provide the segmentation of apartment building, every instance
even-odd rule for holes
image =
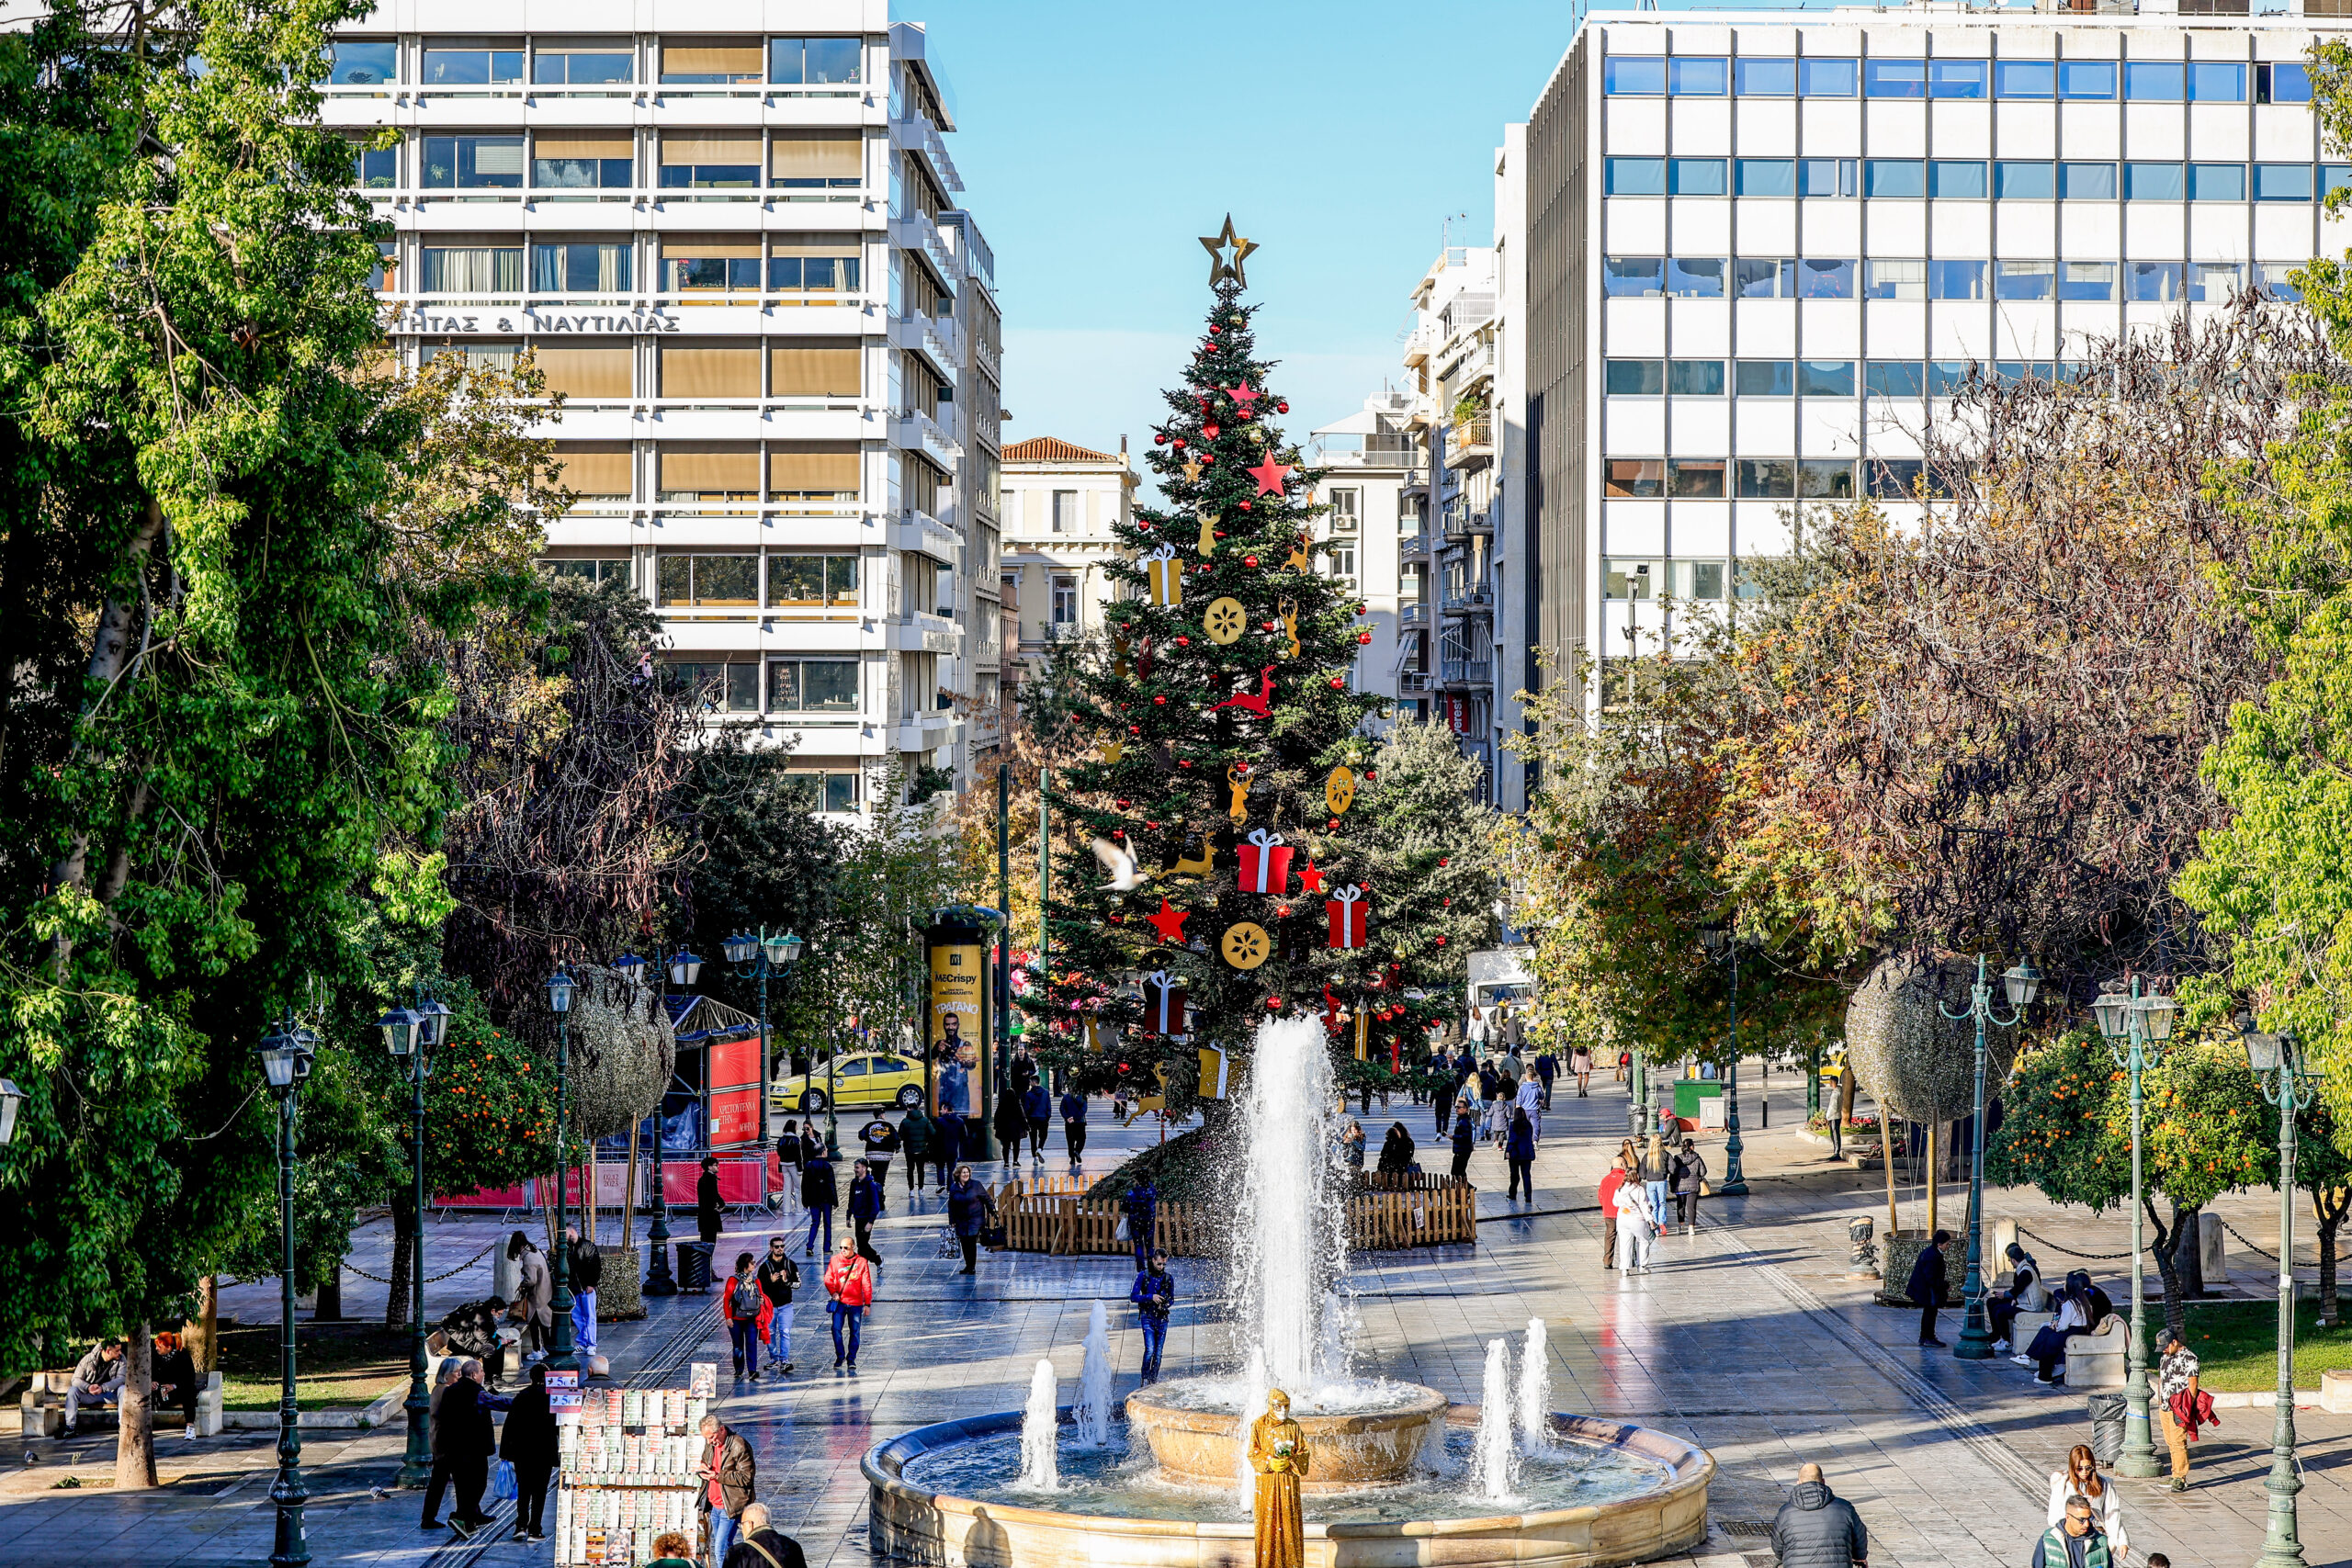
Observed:
[[[1675,615],[1727,614],[1745,592],[1742,560],[1788,553],[1801,509],[1874,495],[1901,505],[1919,479],[1919,433],[1973,367],[2003,378],[2062,376],[2082,343],[2216,306],[2249,286],[2291,293],[2288,273],[2315,253],[2341,251],[2346,233],[2318,204],[2352,169],[2324,161],[2302,55],[2315,36],[2340,36],[2347,22],[2312,10],[2249,17],[2244,0],[2167,6],[2045,0],[2035,11],[1942,6],[1609,15],[1583,26],[1533,107],[1517,183],[1524,207],[1526,514],[1532,644],[1612,658],[1671,636]]]
[[[1390,389],[1368,398],[1359,412],[1311,432],[1305,462],[1308,468],[1328,471],[1311,500],[1329,509],[1316,521],[1317,536],[1329,546],[1317,559],[1321,570],[1350,582],[1367,609],[1362,625],[1373,639],[1358,649],[1351,680],[1354,689],[1389,697],[1401,714],[1419,717],[1429,701],[1422,595],[1426,554],[1421,536],[1421,507],[1405,497],[1406,486],[1427,462],[1409,428],[1417,400],[1408,393]]]
[[[1023,677],[1040,670],[1050,644],[1101,629],[1103,606],[1117,595],[1106,570],[1121,548],[1114,529],[1130,522],[1138,476],[1130,468],[1125,436],[1116,454],[1099,452],[1049,435],[1019,441],[1003,450],[1001,506],[1005,545],[1001,576],[1004,600],[1018,624],[1018,658]]]
[[[956,121],[920,26],[889,21],[886,0],[808,0],[763,8],[653,0],[579,0],[560,9],[516,0],[399,0],[340,33],[323,114],[358,140],[384,126],[402,133],[395,149],[355,148],[355,175],[398,232],[387,249],[384,296],[393,344],[413,363],[451,354],[503,364],[527,349],[566,404],[555,436],[578,506],[548,528],[551,570],[627,581],[656,605],[666,626],[665,669],[697,693],[711,718],[786,745],[829,810],[857,811],[891,761],[969,775],[1000,682],[996,504],[1001,335],[990,256],[945,143]]]

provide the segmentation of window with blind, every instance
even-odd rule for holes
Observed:
[[[420,258],[421,291],[429,294],[480,294],[521,291],[523,279],[523,251],[518,247],[479,245],[443,245],[424,247]]]
[[[862,391],[862,354],[857,339],[802,341],[771,347],[771,397],[857,397]]]
[[[863,136],[856,130],[776,131],[771,143],[770,161],[771,184],[777,188],[857,188],[863,182]]]
[[[589,344],[540,343],[534,345],[534,357],[549,392],[582,400],[626,400],[632,396],[634,349],[628,343]]]
[[[754,134],[665,134],[662,137],[660,183],[663,188],[754,189],[759,185],[760,137]]]
[[[555,456],[560,468],[559,482],[585,500],[606,501],[628,501],[633,493],[631,450],[626,443],[594,443],[558,446]]]
[[[693,399],[753,401],[761,397],[759,350],[753,345],[663,344],[659,345],[661,396],[665,399]]]
[[[859,602],[861,560],[855,555],[779,555],[772,553],[767,558],[767,604],[772,607],[797,608],[854,607]]]
[[[421,357],[425,364],[454,359],[464,364],[469,371],[489,370],[511,375],[520,350],[519,344],[475,343],[426,345]]]
[[[520,134],[497,135],[428,136],[422,139],[420,185],[426,188],[521,188],[523,182],[524,139]]]
[[[757,608],[758,556],[751,553],[705,554],[665,553],[657,562],[657,603],[663,607]]]
[[[854,85],[862,81],[862,39],[854,38],[827,38],[779,37],[769,40],[770,81],[775,84],[802,85]]]
[[[629,189],[634,184],[634,141],[628,132],[575,132],[535,134],[532,151],[532,186],[541,189]]]
[[[531,289],[538,293],[625,293],[632,289],[633,264],[631,246],[626,243],[560,243],[534,244],[531,248]]]
[[[769,491],[778,499],[855,501],[861,491],[861,458],[856,444],[842,443],[772,446],[769,456]]]
[[[760,493],[759,456],[753,448],[727,448],[690,445],[665,448],[661,454],[658,491],[662,502],[684,503],[756,501]]]
[[[758,290],[760,282],[761,249],[758,240],[704,240],[664,238],[662,252],[662,287],[664,293],[698,290]]]
[[[760,83],[764,71],[763,51],[757,42],[741,44],[662,46],[660,52],[660,83],[666,85],[737,85]]]
[[[767,269],[770,290],[828,293],[855,293],[861,289],[861,249],[855,239],[813,235],[779,235],[772,237]]]

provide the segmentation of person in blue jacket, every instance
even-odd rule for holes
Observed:
[[[1142,1384],[1150,1385],[1159,1378],[1174,1291],[1172,1278],[1168,1272],[1166,1254],[1155,1248],[1131,1287],[1130,1299],[1136,1308],[1144,1343],[1141,1374]]]
[[[871,1243],[871,1228],[884,1210],[884,1196],[881,1184],[865,1159],[854,1161],[846,1210],[858,1254],[877,1266],[882,1260]]]
[[[1078,1092],[1073,1082],[1065,1091],[1059,1102],[1059,1111],[1064,1122],[1067,1146],[1072,1173],[1076,1174],[1080,1169],[1087,1135],[1087,1100]]]
[[[1146,1271],[1152,1252],[1156,1228],[1157,1190],[1148,1175],[1137,1179],[1120,1200],[1122,1211],[1128,1222],[1129,1235],[1138,1274]]]
[[[1053,1106],[1047,1089],[1042,1081],[1033,1080],[1022,1094],[1022,1106],[1034,1162],[1042,1165],[1044,1145],[1049,1130]]]

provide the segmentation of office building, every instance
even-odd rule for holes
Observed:
[[[1125,436],[1116,454],[1099,452],[1047,435],[1020,441],[1004,449],[1001,509],[1004,533],[1003,598],[1018,625],[1018,649],[1008,644],[1008,662],[1017,651],[1020,679],[1041,670],[1049,644],[1101,630],[1103,606],[1122,594],[1106,572],[1121,547],[1114,528],[1130,523],[1137,476],[1129,467]]]
[[[1354,689],[1390,697],[1404,715],[1419,715],[1428,686],[1421,639],[1421,553],[1408,558],[1408,546],[1419,551],[1420,507],[1405,500],[1405,487],[1423,457],[1408,434],[1414,398],[1393,389],[1370,397],[1358,412],[1312,432],[1305,453],[1306,467],[1329,471],[1310,499],[1328,509],[1315,523],[1316,535],[1329,547],[1318,556],[1318,570],[1349,583],[1366,608],[1362,625],[1373,640],[1360,647],[1350,679]]]

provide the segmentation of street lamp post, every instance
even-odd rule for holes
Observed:
[[[2127,1072],[2131,1126],[2132,1179],[2132,1309],[2127,1351],[2126,1416],[2124,1443],[2116,1466],[2117,1473],[2129,1477],[2154,1477],[2158,1468],[2153,1442],[2146,1377],[2142,1125],[2143,1069],[2161,1063],[2164,1044],[2171,1037],[2177,1004],[2170,997],[2140,995],[2140,980],[2133,978],[2127,996],[2123,981],[2106,981],[2092,1008],[2114,1061]]]
[[[2259,1568],[2300,1568],[2304,1560],[2298,1534],[2298,1495],[2302,1488],[2296,1460],[2293,1378],[2294,1326],[2293,1223],[2298,1111],[2312,1102],[2318,1075],[2306,1070],[2299,1041],[2288,1031],[2267,1035],[2256,1031],[2252,1017],[2241,1014],[2238,1022],[2249,1064],[2267,1100],[2280,1111],[2278,1192],[2280,1229],[2277,1355],[2278,1373],[2271,1470],[2264,1483],[2268,1495],[2267,1536]]]
[[[278,1468],[268,1495],[277,1511],[271,1568],[302,1568],[311,1562],[303,1527],[303,1507],[309,1495],[300,1469],[300,1444],[297,1390],[295,1250],[293,1207],[296,1104],[300,1085],[310,1075],[318,1043],[317,1034],[297,1023],[289,1010],[261,1042],[257,1052],[266,1085],[278,1104],[277,1161],[282,1247],[281,1289],[282,1357]]]
[[[739,978],[755,982],[758,991],[762,1066],[760,1080],[760,1134],[763,1148],[766,1142],[771,1051],[768,982],[774,976],[788,977],[800,958],[804,942],[793,932],[773,937],[763,925],[757,937],[740,931],[722,942],[722,953]],[[763,1152],[762,1166],[764,1179],[765,1162]]]
[[[427,1390],[424,1294],[425,1184],[424,1179],[424,1080],[430,1075],[430,1052],[444,1043],[450,1010],[438,1000],[426,998],[419,986],[417,1008],[394,1007],[378,1021],[390,1055],[406,1065],[412,1090],[412,1153],[413,1202],[417,1225],[412,1247],[411,1390],[404,1404],[407,1422],[406,1449],[396,1483],[407,1489],[426,1485],[432,1468],[429,1394]]]
[[[1996,1337],[1990,1326],[1984,1280],[1981,1216],[1986,1099],[1985,1083],[1987,1023],[2011,1029],[2022,1021],[2024,1009],[2035,998],[2041,976],[2030,963],[2020,963],[2002,975],[2012,1013],[2005,1020],[1992,1011],[1984,956],[1980,953],[1968,1008],[1957,1011],[1938,1003],[1944,1016],[1955,1020],[1972,1017],[1974,1022],[1974,1074],[1973,1138],[1966,1262],[1963,1327],[1953,1350],[1955,1359],[1989,1359],[1995,1355]]]
[[[560,964],[544,984],[547,1002],[558,1026],[555,1209],[551,1341],[547,1360],[550,1370],[576,1371],[578,1366],[571,1329],[572,1299],[569,1274],[569,1246],[565,1239],[568,1172],[568,1016],[576,985]]]
[[[1724,1195],[1745,1195],[1749,1191],[1741,1167],[1743,1145],[1737,1100],[1737,1080],[1739,1059],[1736,1006],[1740,939],[1730,928],[1712,925],[1702,929],[1702,939],[1711,954],[1727,958],[1729,966],[1727,1017],[1730,1050],[1724,1093],[1726,1138],[1724,1176],[1715,1191]]]

